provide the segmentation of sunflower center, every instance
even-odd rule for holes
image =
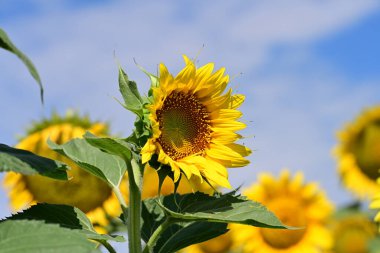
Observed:
[[[300,206],[299,201],[295,201],[294,199],[285,199],[281,199],[273,200],[267,206],[270,210],[274,212],[276,215],[285,225],[297,227],[306,227],[306,221],[305,210]],[[262,235],[265,242],[274,248],[281,249],[285,249],[290,247],[298,243],[303,237],[307,229],[288,230],[284,229],[271,229],[261,228],[260,231]]]
[[[376,180],[380,175],[379,171],[380,167],[380,121],[377,121],[367,126],[359,133],[357,141],[354,146],[353,152],[357,160],[357,163],[362,172],[370,178]]]
[[[67,159],[59,155],[59,160],[63,161],[71,167],[71,171],[68,171],[69,175],[72,179],[68,181],[55,180],[37,175],[29,176],[24,176],[26,187],[31,193],[37,202],[44,202],[54,204],[65,204],[77,207],[84,212],[87,212],[102,206],[103,202],[109,198],[112,193],[111,188],[105,183],[99,179],[78,167]]]
[[[157,139],[161,146],[164,152],[174,160],[178,160],[190,155],[202,153],[209,145],[211,138],[211,131],[209,114],[205,106],[200,103],[196,96],[179,92],[172,92],[165,100],[161,109],[162,110],[157,110],[157,119],[159,123],[159,127],[162,135]]]

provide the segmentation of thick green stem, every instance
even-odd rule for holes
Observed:
[[[127,225],[128,229],[129,252],[134,253],[142,253],[141,238],[141,228],[140,224],[141,216],[141,186],[135,179],[141,176],[135,174],[137,168],[134,166],[137,166],[136,161],[132,159],[131,163],[127,163],[128,174],[129,182],[129,196],[128,221]],[[141,182],[142,178],[137,179]]]
[[[102,241],[98,241],[109,251],[107,252],[113,253],[117,253],[113,247],[106,241],[104,240],[100,240]]]
[[[149,239],[143,251],[143,253],[148,253],[152,252],[154,246],[159,238],[159,237],[166,228],[172,224],[172,223],[168,217],[162,224],[160,224]]]

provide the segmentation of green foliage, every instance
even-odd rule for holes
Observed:
[[[200,243],[223,234],[228,231],[226,223],[198,222],[177,222],[168,224],[167,228],[163,231],[153,248],[153,253],[166,253],[175,252],[192,244]],[[157,205],[157,199],[148,199],[143,201],[142,212],[143,223],[141,232],[142,238],[147,243],[158,227],[168,220],[163,209]]]
[[[119,69],[119,89],[121,93],[124,100],[124,104],[123,106],[127,109],[133,112],[140,117],[142,117],[143,113],[143,100],[137,88],[137,86],[135,82],[129,80],[127,75],[120,66]]]
[[[0,48],[7,50],[12,53],[19,57],[20,59],[25,65],[28,69],[33,78],[35,79],[38,84],[40,88],[40,94],[42,104],[43,102],[43,88],[41,80],[37,71],[35,67],[29,58],[20,51],[12,42],[4,30],[0,28]]]
[[[55,179],[63,180],[67,180],[67,173],[66,175],[67,166],[59,162],[43,157],[34,154],[28,151],[20,149],[13,148],[8,146],[4,144],[0,144],[0,172],[9,171],[13,171],[19,173],[27,175],[38,174],[49,177]]]
[[[239,223],[258,227],[275,228],[288,228],[287,226],[283,225],[277,217],[264,206],[257,202],[252,201],[243,196],[236,195],[232,192],[227,194],[216,196],[211,196],[197,191],[195,194],[190,193],[184,195],[174,194],[157,199],[157,203],[164,209],[169,217],[183,221],[203,221],[229,223]]]
[[[54,150],[67,157],[74,161],[77,165],[108,183],[112,188],[118,188],[125,172],[126,172],[126,164],[124,160],[117,156],[106,153],[95,147],[90,144],[84,139],[75,138],[68,142],[64,144],[60,145],[56,144],[49,140],[48,141],[49,146]]]
[[[88,132],[85,132],[87,133],[83,136],[88,143],[97,148],[109,154],[118,156],[124,160],[127,161],[131,159],[133,154],[135,159],[138,158],[132,151],[134,148],[134,146],[127,142],[121,139],[106,137],[98,137]]]
[[[96,249],[96,244],[88,240],[84,235],[77,231],[51,224],[47,224],[41,221],[25,220],[8,220],[0,223],[0,248],[2,253],[26,253],[24,252],[33,253],[52,253],[56,252],[65,253],[90,253],[101,252]]]
[[[259,203],[248,200],[244,197],[237,195],[233,192],[222,195],[211,196],[200,192],[181,195],[175,194],[154,198],[143,201],[142,212],[143,225],[141,231],[143,240],[147,242],[147,249],[143,252],[153,251],[154,253],[173,252],[190,245],[208,240],[223,234],[227,231],[227,223],[237,223],[259,227],[274,228],[289,228],[280,222],[276,216]]]
[[[175,252],[188,246],[206,241],[221,235],[228,231],[226,223],[197,222],[192,222],[190,223],[177,223],[172,225],[165,230],[158,240],[153,250],[154,253],[168,253]]]
[[[121,242],[125,241],[122,236],[114,236],[99,234],[96,232],[91,222],[83,212],[79,209],[75,207],[65,205],[49,204],[43,203],[39,203],[22,212],[13,215],[5,220],[1,220],[0,222],[4,222],[8,220],[37,220],[42,221],[49,224],[56,224],[62,227],[71,229],[75,229],[86,236],[88,239],[99,240],[112,240],[116,241]]]

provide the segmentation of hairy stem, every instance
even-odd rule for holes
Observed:
[[[131,163],[127,163],[128,174],[129,184],[129,203],[127,224],[128,228],[129,252],[138,253],[142,253],[141,238],[141,228],[140,224],[141,216],[141,187],[140,183],[142,180],[141,175],[138,175],[139,168],[135,167],[139,165],[137,165],[136,161],[132,159]],[[136,183],[136,180],[141,181]]]

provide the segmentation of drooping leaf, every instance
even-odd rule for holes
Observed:
[[[128,161],[131,160],[133,154],[132,151],[134,148],[131,144],[121,139],[116,138],[104,137],[98,137],[94,135],[89,132],[85,132],[87,133],[83,136],[88,143],[97,148],[107,153],[118,156],[124,160]]]
[[[131,150],[136,149],[131,144],[123,140],[114,138],[104,137],[97,137],[87,132],[83,137],[92,145],[110,154],[118,156],[127,162],[131,162],[131,168],[133,173],[134,181],[137,187],[141,190],[142,184],[142,180],[143,168],[142,164],[137,161],[140,161],[140,156]]]
[[[71,229],[75,229],[86,236],[88,239],[99,240],[111,240],[121,242],[125,241],[122,236],[112,236],[104,234],[98,234],[95,230],[91,222],[85,214],[78,208],[66,205],[56,204],[39,203],[19,213],[14,214],[6,219],[0,221],[0,223],[9,220],[37,220],[42,221],[49,224],[56,224],[62,227]]]
[[[135,82],[129,80],[127,75],[121,67],[119,67],[119,89],[121,93],[124,100],[124,107],[129,110],[141,117],[143,113],[142,111],[143,107],[143,101],[139,92],[137,88],[137,86]]]
[[[18,49],[12,42],[4,30],[0,28],[0,48],[2,48],[9,51],[19,57],[21,61],[25,64],[33,78],[35,79],[39,86],[40,90],[40,95],[41,101],[43,104],[43,88],[41,80],[37,71],[35,67],[29,58]]]
[[[166,253],[175,252],[192,244],[199,243],[214,238],[227,232],[227,223],[217,223],[205,222],[201,222],[180,222],[172,224],[161,234],[156,244],[153,248],[153,253]],[[143,241],[147,242],[154,232],[166,219],[165,212],[157,203],[158,199],[154,198],[155,199],[147,199],[143,201],[142,210],[142,217],[143,221],[141,233]]]
[[[206,241],[219,236],[227,232],[228,231],[226,223],[202,222],[192,222],[190,223],[177,223],[170,226],[160,237],[153,249],[153,253],[168,253],[175,252],[188,246]]]
[[[186,221],[203,221],[229,223],[238,223],[260,227],[275,228],[290,228],[281,223],[281,222],[277,217],[264,206],[257,202],[252,201],[243,196],[236,195],[235,197],[234,192],[218,196],[210,196],[200,192],[181,195],[177,194],[161,197],[159,203],[162,208],[166,211],[168,215],[174,218]]]
[[[90,144],[84,139],[75,138],[68,142],[64,144],[60,145],[54,143],[50,140],[48,140],[48,145],[54,150],[66,156],[75,162],[79,166],[108,183],[113,189],[119,187],[121,181],[126,171],[126,165],[125,161],[118,156],[114,155],[104,152]]]
[[[49,253],[59,252],[62,253],[90,253],[101,252],[96,248],[96,244],[90,241],[82,234],[77,231],[66,228],[53,224],[47,224],[41,221],[23,220],[8,220],[0,223],[0,248],[2,253],[42,253],[40,252]]]
[[[8,146],[4,144],[0,144],[0,172],[11,171],[27,175],[39,174],[45,176],[56,179],[63,180],[67,180],[67,172],[66,174],[67,167],[65,164],[37,155],[25,150],[13,148]]]

